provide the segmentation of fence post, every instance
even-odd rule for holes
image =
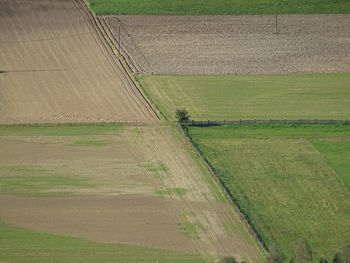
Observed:
[[[272,120],[270,118],[269,120],[269,124],[271,124]]]
[[[240,118],[239,124],[241,125],[242,124],[242,120]]]
[[[192,126],[194,126],[194,120],[192,120]]]

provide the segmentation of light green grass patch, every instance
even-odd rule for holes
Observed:
[[[161,162],[147,162],[142,164],[142,167],[148,172],[156,174],[167,174],[169,172],[169,168],[168,167],[165,163]]]
[[[181,199],[186,196],[187,192],[188,194],[188,189],[177,187],[176,188],[172,188],[158,189],[154,192],[158,195],[163,196],[173,196],[177,197]]]
[[[85,147],[83,146],[97,147],[101,147],[106,146],[111,143],[110,142],[106,140],[77,140],[67,145],[72,146],[78,146]]]
[[[350,6],[349,1],[345,0],[322,0],[324,1],[314,0],[253,0],[248,1],[240,0],[160,0],[89,0],[90,6],[97,14],[110,14],[133,15],[229,15],[252,14],[274,14],[276,3],[278,6],[278,12],[283,14],[298,13],[350,13]]]
[[[350,74],[297,74],[295,75],[240,75],[234,76],[230,75],[204,76],[143,76],[138,78],[142,87],[167,120],[175,121],[175,109],[186,108],[192,119],[199,120],[266,119],[343,119],[349,118],[350,106]]]
[[[180,253],[163,250],[117,244],[105,244],[69,237],[35,232],[11,226],[0,222],[0,261],[11,262],[36,263],[74,263],[79,262],[90,263],[94,263],[98,262],[102,263],[147,262],[152,262],[173,263],[201,263],[210,261],[210,257],[191,254]]]
[[[201,235],[201,233],[205,231],[205,227],[203,225],[196,221],[194,215],[191,213],[184,213],[181,215],[182,221],[178,223],[180,230],[187,238],[192,239],[200,239]]]
[[[89,188],[96,186],[88,180],[79,177],[59,175],[56,171],[51,171],[44,167],[37,165],[8,165],[6,166],[0,166],[0,193],[5,194],[12,194],[26,196],[55,196],[73,194],[76,189]]]
[[[17,125],[0,125],[0,136],[73,136],[77,135],[81,136],[92,135],[119,134],[123,127],[117,124],[43,124],[31,125],[19,124]]]
[[[27,196],[40,196],[44,197],[51,196],[58,196],[63,195],[74,194],[74,191],[78,188],[90,188],[94,186],[94,185],[85,179],[69,177],[59,176],[29,176],[31,177],[23,176],[9,176],[5,177],[1,176],[0,179],[0,193],[7,194],[11,194]]]
[[[331,259],[336,251],[347,243],[350,238],[350,232],[345,230],[350,228],[350,191],[339,178],[341,173],[345,173],[348,166],[346,160],[349,154],[348,147],[324,145],[324,141],[350,140],[350,126],[333,126],[285,126],[263,127],[248,126],[242,127],[228,126],[204,128],[190,127],[189,131],[195,143],[206,156],[249,220],[254,226],[266,244],[276,243],[289,258],[297,242],[301,237],[308,240],[313,248],[315,262],[322,254]]]

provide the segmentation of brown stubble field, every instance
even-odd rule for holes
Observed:
[[[152,73],[159,74],[269,74],[292,73],[317,73],[350,72],[350,48],[349,44],[350,36],[350,15],[278,15],[278,34],[274,34],[275,28],[275,17],[270,15],[238,16],[120,16],[106,16],[104,19],[118,40],[118,29],[121,24],[121,40],[122,46],[131,57],[138,62],[141,73],[148,74]]]
[[[238,258],[256,262],[261,260],[263,252],[249,233],[246,225],[215,183],[206,169],[197,159],[189,143],[183,138],[179,130],[167,125],[150,126],[124,126],[112,132],[85,136],[71,135],[48,136],[42,133],[29,135],[8,133],[0,137],[0,178],[4,179],[0,185],[0,217],[3,222],[40,232],[73,236],[104,243],[125,244],[212,255],[234,255]],[[38,176],[49,183],[39,188],[23,188],[27,182],[34,182]],[[86,183],[72,184],[66,178],[86,181]],[[4,182],[15,184],[16,188],[4,187]]]
[[[79,0],[46,1],[23,1],[1,0],[0,5],[1,14],[0,22],[0,123],[37,123],[60,122],[98,122],[127,121],[152,122],[157,120],[157,116],[143,98],[118,61],[114,59],[93,24],[91,17]]]

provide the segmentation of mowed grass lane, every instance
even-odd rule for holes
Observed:
[[[314,260],[318,262],[319,256],[326,256],[330,261],[336,251],[350,240],[350,204],[349,166],[350,150],[350,126],[319,126],[225,126],[204,128],[190,127],[189,132],[195,143],[205,155],[237,202],[263,239],[269,245],[276,243],[288,258],[292,252],[300,237],[309,241],[314,251]]]
[[[349,118],[350,106],[350,74],[314,74],[306,75],[297,75],[251,75],[231,76],[227,75],[213,76],[144,76],[139,78],[141,85],[167,120],[175,120],[174,113],[177,108],[186,108],[194,120],[267,119],[344,119]]]
[[[282,0],[278,1],[272,0],[252,0],[250,1],[240,0],[156,0],[89,0],[91,8],[98,14],[146,15],[229,15],[252,14],[275,14],[276,2],[278,6],[278,12],[283,14],[316,13],[350,13],[350,3],[346,0],[325,0],[321,1],[317,0]]]

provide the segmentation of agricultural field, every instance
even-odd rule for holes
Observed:
[[[149,15],[230,15],[253,14],[275,14],[276,4],[279,12],[288,14],[293,13],[342,13],[350,13],[350,5],[348,1],[344,0],[335,0],[337,1],[325,0],[321,1],[317,0],[292,0],[294,1],[282,0],[278,1],[272,0],[253,0],[249,1],[239,0],[185,0],[134,0],[89,0],[91,8],[98,14],[142,15],[146,14]]]
[[[190,145],[183,137],[179,129],[170,125],[132,126],[107,124],[103,125],[0,126],[0,229],[3,234],[0,238],[0,261],[47,262],[76,262],[77,259],[92,262],[100,256],[99,262],[153,262],[156,258],[164,262],[212,262],[220,256],[232,255],[250,262],[262,262],[264,252],[249,232],[248,227],[217,185],[205,167],[199,160]],[[92,254],[91,247],[96,247],[96,254]],[[36,253],[39,249],[43,249],[43,253]]]
[[[350,48],[349,44],[350,36],[350,14],[336,14],[332,15],[278,15],[278,34],[275,34],[275,15],[211,16],[105,16],[103,19],[125,51],[138,65],[141,74],[259,74],[304,73],[329,73],[350,72]]]
[[[350,210],[349,159],[350,127],[342,125],[338,126],[278,126],[224,126],[203,128],[195,127],[189,127],[189,133],[195,143],[204,154],[247,217],[257,230],[266,244],[276,243],[283,251],[287,259],[291,257],[291,253],[300,238],[304,238],[309,241],[313,249],[313,254],[315,263],[322,256],[326,256],[330,261],[337,250],[350,240]]]
[[[63,1],[39,1],[33,0],[23,1],[1,0],[0,5],[0,88],[0,123],[36,123],[59,122],[98,122],[127,121],[152,122],[157,120],[157,116],[143,98],[120,64],[107,49],[84,6],[79,0]]]
[[[346,126],[228,126],[182,129],[175,122],[175,109],[186,108],[194,120],[258,119],[347,119],[350,111],[350,31],[350,2],[343,0],[246,1],[242,0],[28,0],[24,1],[0,0],[0,262],[44,263],[49,262],[107,262],[213,263],[225,256],[234,256],[239,262],[262,263],[268,252],[265,248],[275,243],[289,259],[298,238],[308,239],[314,251],[314,261],[325,255],[329,260],[339,248],[349,242],[350,216],[350,128]],[[218,177],[211,171],[203,157],[209,161]]]
[[[296,75],[271,75],[207,76],[139,76],[139,81],[147,94],[158,108],[165,118],[171,121],[175,120],[174,112],[178,108],[184,108],[188,110],[193,120],[269,119],[316,119],[349,119],[350,105],[350,74],[298,74]]]

